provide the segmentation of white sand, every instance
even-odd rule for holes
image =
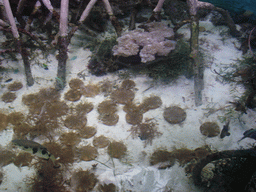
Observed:
[[[94,98],[88,98],[82,97],[81,101],[89,101],[94,103],[94,110],[87,115],[88,125],[97,126],[97,136],[104,135],[114,140],[123,141],[128,149],[128,155],[121,161],[114,159],[114,164],[110,161],[105,149],[100,149],[97,160],[108,165],[111,169],[103,165],[99,164],[96,174],[101,182],[106,183],[114,182],[121,189],[125,191],[130,190],[137,192],[149,191],[156,192],[164,191],[168,189],[185,192],[199,191],[193,184],[191,180],[185,175],[184,168],[177,163],[172,167],[161,171],[154,167],[149,167],[148,158],[156,148],[165,148],[169,150],[185,147],[193,150],[206,144],[210,146],[212,150],[220,150],[237,149],[241,146],[247,147],[255,141],[247,138],[238,145],[236,141],[242,137],[242,133],[246,130],[253,127],[255,120],[255,112],[249,109],[247,115],[242,115],[240,119],[244,122],[243,126],[235,117],[230,123],[231,131],[231,136],[220,139],[219,137],[207,138],[201,134],[199,128],[202,123],[208,121],[216,121],[222,129],[223,123],[218,120],[218,116],[224,116],[223,111],[219,111],[207,118],[204,114],[209,111],[203,109],[211,107],[219,108],[229,105],[228,102],[232,101],[243,93],[243,88],[238,88],[231,93],[233,86],[216,81],[217,75],[213,72],[214,68],[218,71],[224,64],[228,65],[241,56],[241,52],[235,48],[233,42],[239,44],[236,39],[229,36],[224,36],[226,39],[224,45],[219,32],[228,29],[225,27],[215,27],[207,21],[203,21],[199,24],[205,27],[208,32],[201,32],[200,37],[206,41],[200,46],[209,57],[205,73],[205,87],[203,93],[203,105],[199,107],[195,106],[194,101],[193,80],[189,80],[184,77],[180,77],[176,82],[166,85],[159,84],[144,92],[142,92],[150,87],[152,80],[144,76],[132,77],[136,84],[137,91],[135,98],[135,102],[141,103],[143,98],[152,95],[157,95],[161,97],[163,104],[160,108],[150,111],[144,114],[144,118],[153,118],[157,121],[159,131],[163,133],[161,137],[153,139],[153,146],[143,147],[143,143],[139,138],[133,139],[128,131],[132,127],[125,120],[125,114],[122,109],[122,105],[119,106],[119,122],[114,126],[107,126],[99,123],[98,118],[97,105],[106,98],[102,95],[99,95]],[[27,108],[21,102],[22,95],[37,92],[42,88],[46,87],[53,86],[55,80],[57,68],[57,62],[55,56],[51,55],[48,59],[51,61],[48,64],[50,70],[45,70],[37,65],[32,65],[32,73],[35,79],[35,84],[31,87],[24,87],[16,93],[18,97],[13,103],[4,104],[4,102],[0,102],[1,111],[9,113],[15,111],[27,112]],[[91,53],[90,51],[76,48],[71,45],[69,48],[69,55],[67,81],[76,77],[78,73],[84,70],[85,77],[84,84],[95,83],[105,80],[115,81],[118,85],[122,80],[118,78],[117,73],[106,75],[102,77],[92,76],[87,70],[87,66]],[[19,169],[12,164],[3,168],[6,177],[0,187],[0,191],[16,192],[17,191],[27,191],[23,180],[27,174],[32,174],[34,169],[25,168]],[[163,109],[171,105],[176,105],[186,109],[187,118],[181,125],[172,125],[165,121],[163,117]],[[3,61],[2,66],[6,66],[19,69],[19,73],[15,74],[12,71],[3,73],[3,83],[7,78],[12,78],[25,84],[25,79],[22,64],[22,62]],[[5,147],[12,139],[12,134],[11,128],[0,133],[0,144]],[[89,162],[74,163],[74,168],[80,167],[84,169],[90,168],[95,161]],[[189,31],[188,26],[185,26],[178,31],[184,33],[186,38],[189,38]],[[85,145],[91,143],[92,139],[82,140],[81,145]],[[6,87],[0,88],[0,95],[7,91]],[[69,89],[68,86],[63,91],[63,95]],[[143,151],[148,155],[143,158]],[[69,60],[75,56],[78,57],[74,60]],[[214,58],[212,62],[210,56]],[[239,111],[235,115],[239,116]]]

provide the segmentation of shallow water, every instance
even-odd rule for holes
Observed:
[[[204,87],[202,100],[203,104],[199,108],[195,106],[194,84],[193,80],[181,75],[174,81],[168,83],[153,79],[135,70],[124,69],[101,76],[92,75],[88,69],[88,63],[93,54],[90,50],[80,47],[84,42],[79,36],[83,31],[77,32],[68,48],[67,75],[67,85],[62,91],[56,92],[52,89],[56,80],[58,62],[56,58],[57,52],[52,54],[45,58],[39,54],[37,58],[32,61],[32,72],[35,82],[31,87],[26,86],[23,65],[19,55],[17,61],[3,58],[1,66],[6,70],[1,72],[0,107],[2,116],[2,126],[0,143],[2,150],[9,150],[13,152],[14,156],[7,165],[2,166],[2,170],[5,176],[0,187],[0,191],[26,191],[31,188],[27,177],[33,178],[34,173],[51,162],[42,160],[34,156],[30,159],[28,165],[18,164],[14,165],[14,160],[19,153],[24,153],[11,145],[11,139],[29,139],[44,145],[57,159],[62,166],[60,170],[61,177],[55,177],[63,179],[62,184],[68,189],[75,191],[79,183],[74,175],[79,169],[92,171],[98,180],[97,185],[92,191],[98,191],[99,184],[115,184],[117,191],[157,192],[162,191],[201,191],[194,184],[191,178],[184,173],[186,165],[196,158],[191,157],[191,151],[206,145],[213,151],[234,150],[242,147],[249,148],[254,140],[247,139],[238,144],[237,142],[242,136],[244,131],[254,126],[255,114],[254,110],[248,110],[246,115],[233,110],[229,101],[233,101],[244,93],[244,87],[222,83],[214,70],[219,71],[229,65],[242,55],[233,44],[240,44],[237,40],[228,35],[226,27],[215,27],[207,19],[199,23],[205,30],[200,35],[200,47],[205,55]],[[174,164],[167,162],[167,168],[158,169],[162,164],[152,165],[152,154],[159,149],[181,154],[181,149],[186,149],[187,154],[179,158],[177,154]],[[207,137],[200,132],[200,126],[206,122],[215,122],[219,128],[219,132],[213,137]],[[224,124],[223,119],[231,110],[232,118],[230,124],[231,136],[220,139],[219,134]],[[189,25],[184,25],[178,32],[184,35],[184,41],[189,42]],[[6,92],[11,92],[17,96],[12,102],[3,102],[3,96]],[[95,139],[100,136],[104,136],[110,141],[101,148],[96,143]],[[164,110],[174,106],[183,111],[179,115],[177,111],[167,113],[175,117],[168,117]],[[17,90],[10,90],[14,82],[21,82],[23,87]],[[25,116],[20,119],[15,115],[11,122],[11,115],[18,112]],[[103,33],[96,38],[106,38],[112,33]],[[66,120],[72,115],[76,117],[71,121]],[[73,84],[69,83],[74,79],[78,80]],[[6,38],[2,33],[2,43]],[[159,99],[147,103],[152,98]],[[167,19],[164,23],[171,23]],[[112,101],[107,104],[103,101]],[[128,85],[123,84],[129,80]],[[215,110],[212,114],[211,109]]]

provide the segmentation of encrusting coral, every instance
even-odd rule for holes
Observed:
[[[171,40],[167,40],[166,38],[172,38],[174,35],[173,29],[164,24],[160,22],[153,22],[144,25],[145,31],[141,30],[137,30],[131,31],[123,35],[117,39],[118,45],[115,45],[112,50],[114,55],[126,57],[135,55],[139,54],[142,63],[144,63],[155,60],[155,56],[167,56],[171,52],[174,48],[175,50],[176,42]]]

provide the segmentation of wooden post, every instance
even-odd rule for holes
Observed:
[[[63,90],[66,84],[66,64],[68,57],[67,52],[67,48],[69,43],[67,39],[68,31],[68,16],[69,0],[61,0],[61,5],[60,20],[60,24],[59,31],[60,35],[58,39],[59,54],[58,57],[58,68],[56,82],[55,86],[57,90]]]
[[[187,0],[187,2],[189,9],[191,22],[190,25],[191,34],[190,41],[190,51],[191,49],[190,58],[190,65],[189,70],[193,73],[194,79],[194,83],[195,101],[195,105],[198,106],[202,105],[202,91],[204,87],[203,76],[203,64],[199,59],[199,47],[198,43],[199,33],[199,21],[197,17],[198,1],[196,0]]]
[[[28,53],[26,49],[24,48],[23,48],[21,39],[20,38],[13,14],[10,5],[9,0],[3,0],[4,5],[8,19],[11,25],[11,27],[12,33],[16,41],[17,50],[21,55],[23,60],[25,73],[26,77],[27,83],[28,86],[32,86],[34,84],[34,80],[32,76],[30,65],[28,57]]]

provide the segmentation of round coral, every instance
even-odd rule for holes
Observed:
[[[100,93],[100,86],[99,86],[96,84],[89,84],[85,86],[82,88],[82,94],[86,97],[94,97]]]
[[[80,99],[82,95],[82,94],[79,90],[71,89],[67,92],[66,91],[64,98],[69,101],[76,101],[80,100]]]
[[[81,129],[81,127],[84,127],[86,125],[87,121],[86,117],[82,117],[74,115],[70,115],[69,117],[68,115],[64,121],[64,125],[69,128],[72,129]]]
[[[126,104],[130,102],[134,99],[135,95],[135,93],[131,90],[124,89],[120,88],[121,89],[116,89],[116,90],[112,92],[111,97],[113,100],[114,101],[117,103],[122,104]]]
[[[127,79],[128,80],[124,80],[121,85],[121,89],[128,89],[126,90],[130,89],[133,89],[136,85],[134,81]]]
[[[81,154],[81,160],[86,161],[90,161],[96,159],[97,155],[98,157],[98,152],[96,148],[92,146],[88,145],[86,146],[85,146],[79,149],[79,153]]]
[[[15,93],[11,92],[7,92],[3,94],[1,98],[3,102],[8,103],[13,102],[17,97]]]
[[[145,98],[140,106],[139,106],[143,112],[146,112],[150,110],[158,108],[162,105],[162,101],[160,97],[158,96],[152,96]]]
[[[183,122],[186,118],[186,112],[181,108],[176,106],[173,106],[169,107],[164,110],[164,114],[163,115],[165,120],[170,123],[173,124],[177,124]]]
[[[127,151],[127,147],[121,142],[114,141],[110,143],[108,147],[108,153],[112,158],[116,158],[119,159],[123,157],[125,154],[126,156]]]
[[[111,100],[106,100],[102,102],[98,105],[98,109],[97,107],[99,113],[104,115],[105,114],[113,114],[117,112],[117,104]]]
[[[104,148],[108,146],[110,143],[109,139],[106,137],[102,135],[98,137],[94,137],[93,141],[93,145],[96,147],[100,148]]]
[[[92,137],[97,133],[97,129],[94,127],[90,126],[86,126],[84,127],[80,129],[79,128],[79,133],[81,137],[87,139]]]
[[[12,84],[8,85],[8,90],[11,91],[16,91],[20,90],[23,86],[24,85],[20,82],[13,82]]]
[[[119,115],[115,114],[102,114],[100,115],[99,116],[99,120],[105,125],[111,126],[116,125],[119,119]]]
[[[70,132],[66,132],[68,133],[63,133],[60,137],[60,139],[59,137],[61,143],[67,146],[76,146],[81,140],[78,133]]]
[[[220,128],[216,122],[207,122],[203,123],[200,127],[200,132],[204,135],[208,137],[214,137],[218,135],[219,135],[220,131]]]
[[[76,106],[76,111],[79,116],[83,116],[92,111],[94,107],[92,103],[87,103],[88,102],[84,103],[81,103]]]
[[[135,125],[141,123],[143,119],[143,114],[141,113],[135,112],[133,113],[127,113],[125,117],[126,118],[126,122],[130,124]]]
[[[73,78],[75,79],[71,79],[69,83],[70,88],[76,90],[81,89],[85,86],[84,85],[83,81],[77,78]]]

